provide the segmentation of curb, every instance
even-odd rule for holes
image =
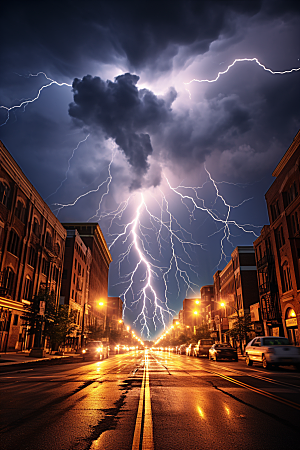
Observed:
[[[81,362],[83,358],[76,356],[68,356],[64,357],[48,358],[39,360],[18,362],[8,363],[4,365],[0,365],[0,373],[3,373],[11,371],[17,371],[21,369],[38,367],[43,366],[52,365],[65,364],[77,362]]]

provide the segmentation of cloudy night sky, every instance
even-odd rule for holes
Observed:
[[[124,302],[124,320],[146,336],[155,337],[181,308],[184,297],[197,297],[201,286],[213,283],[213,274],[226,265],[236,245],[251,245],[268,219],[264,196],[273,181],[272,172],[292,141],[300,127],[300,70],[289,71],[300,67],[300,8],[295,1],[174,1],[170,2],[76,1],[55,2],[11,1],[1,6],[0,97],[0,138],[35,187],[61,222],[99,222],[113,257],[109,277],[109,295],[121,297]],[[239,61],[226,71],[235,59],[256,58],[268,71],[254,61]]]

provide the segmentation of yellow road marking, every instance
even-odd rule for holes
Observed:
[[[154,450],[153,435],[153,426],[151,406],[150,388],[149,381],[148,359],[148,355],[145,355],[145,363],[142,383],[139,402],[132,447],[132,450],[140,450],[140,442],[142,438],[142,450]]]
[[[275,400],[293,408],[300,410],[300,405],[291,401],[282,398],[275,395],[262,390],[251,386],[234,379],[225,375],[215,372],[211,372],[231,382],[239,385],[247,389]]]

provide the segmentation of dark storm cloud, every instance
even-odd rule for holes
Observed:
[[[253,17],[268,7],[269,14],[281,14],[292,9],[289,2],[265,2],[257,0],[241,1],[232,0],[178,1],[143,2],[139,1],[53,1],[49,3],[32,1],[11,1],[2,5],[0,33],[2,42],[7,42],[1,54],[1,62],[9,71],[17,70],[21,67],[28,71],[38,70],[42,67],[55,73],[59,72],[69,76],[82,75],[82,66],[94,60],[103,63],[117,63],[123,60],[127,67],[135,71],[151,67],[163,71],[172,68],[172,61],[180,46],[186,46],[185,58],[208,51],[210,44],[221,36],[226,37],[235,33],[239,17]],[[274,7],[268,3],[275,3]]]
[[[171,106],[176,97],[175,91],[171,89],[165,98],[157,97],[151,90],[137,88],[138,76],[127,73],[115,78],[115,82],[109,81],[104,81],[99,77],[86,76],[81,80],[75,79],[73,83],[74,101],[69,107],[70,116],[95,130],[100,129],[104,132],[106,138],[112,138],[123,151],[129,163],[134,169],[137,175],[144,175],[149,168],[148,157],[152,154],[153,150],[149,133],[160,128],[165,123],[171,119]],[[138,187],[139,183],[135,182],[134,187]]]

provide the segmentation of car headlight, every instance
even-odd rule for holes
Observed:
[[[83,348],[82,353],[86,353],[86,350],[84,349]]]
[[[101,352],[102,348],[100,347],[98,347],[97,350],[97,352]]]

